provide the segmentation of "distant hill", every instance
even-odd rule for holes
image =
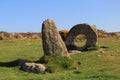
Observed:
[[[14,32],[10,33],[8,32],[0,31],[0,40],[11,39],[36,39],[41,38],[42,34],[39,32],[21,32],[17,33],[19,32]],[[101,38],[108,38],[112,37],[116,38],[120,38],[120,32],[107,32],[103,30],[98,29],[97,32],[98,37]],[[69,31],[67,30],[60,30],[59,32],[60,34],[63,39],[64,41],[67,34]]]

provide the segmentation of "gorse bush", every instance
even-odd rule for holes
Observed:
[[[3,39],[0,35],[0,40],[4,40]]]
[[[61,37],[63,40],[64,41],[65,41],[67,34],[69,31],[67,30],[60,30],[59,32],[61,36]]]

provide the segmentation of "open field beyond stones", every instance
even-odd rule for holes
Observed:
[[[78,67],[77,69],[72,69],[54,73],[38,74],[31,73],[25,72],[19,70],[19,66],[13,67],[4,67],[0,66],[0,80],[120,80],[120,39],[112,38],[98,38],[98,46],[105,46],[109,47],[105,49],[101,49],[94,51],[89,51],[71,55],[71,58],[75,60],[76,61],[81,63]],[[5,62],[15,60],[19,58],[25,59],[33,61],[39,60],[39,59],[43,54],[42,44],[42,40],[40,39],[28,39],[22,40],[18,39],[16,40],[1,40],[0,43],[0,62]],[[83,42],[81,41],[82,42],[78,42],[78,44]]]

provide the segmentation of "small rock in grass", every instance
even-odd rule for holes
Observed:
[[[25,64],[21,65],[20,69],[24,71],[36,73],[40,73],[44,74],[46,69],[46,68],[43,64],[39,64],[30,62],[26,62]]]

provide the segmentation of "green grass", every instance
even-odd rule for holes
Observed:
[[[120,80],[120,39],[106,38],[100,38],[99,37],[97,46],[105,46],[109,47],[107,49],[103,49],[92,51],[83,52],[79,54],[74,54],[70,56],[72,60],[73,60],[76,62],[80,62],[80,66],[79,64],[76,69],[72,68],[68,70],[63,70],[53,73],[47,73],[43,75],[44,74],[37,74],[25,72],[19,70],[19,66],[13,67],[4,67],[0,66],[0,80]],[[20,58],[29,60],[34,61],[38,60],[43,56],[42,41],[39,39],[27,39],[25,40],[6,40],[0,41],[0,62],[5,62],[14,60]]]
[[[47,70],[46,71],[50,73],[54,73],[63,71],[68,70],[69,70],[78,66],[78,65],[73,59],[69,57],[64,57],[66,56],[62,57],[64,56],[53,55],[51,56],[44,56],[38,61],[41,63],[42,63],[46,64]]]
[[[78,46],[80,46],[81,47],[85,45],[87,40],[85,39],[75,39],[74,42],[75,40],[75,45]]]

